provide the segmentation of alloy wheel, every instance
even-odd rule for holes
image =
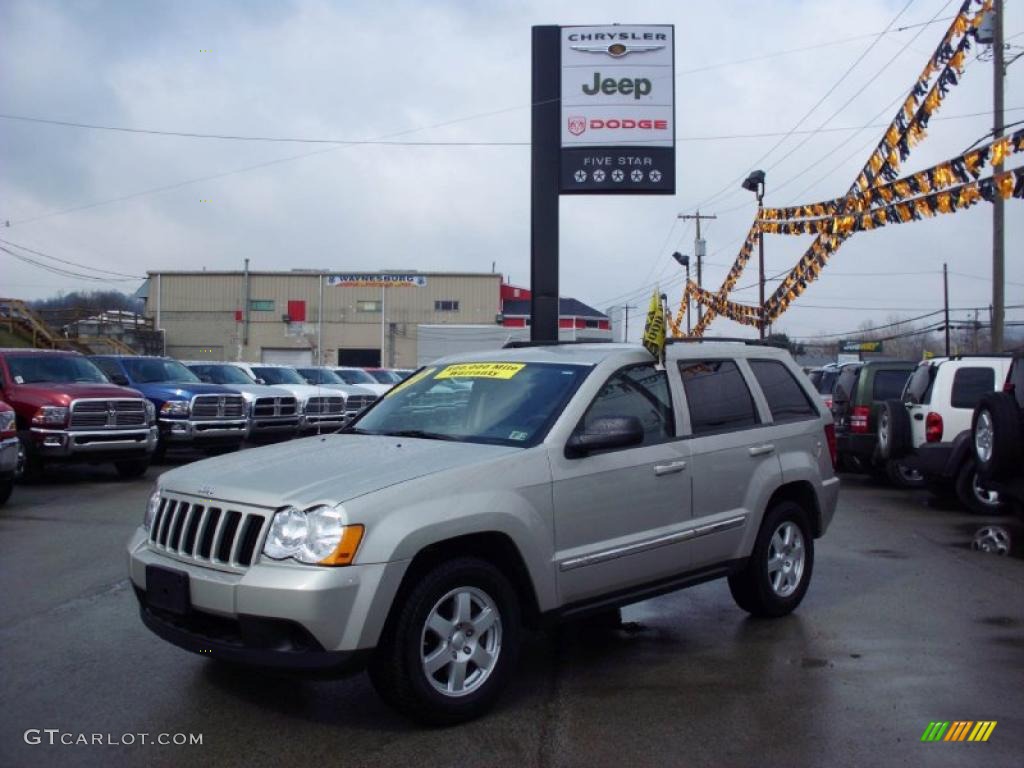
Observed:
[[[768,575],[772,590],[778,597],[788,597],[796,591],[800,584],[804,572],[805,556],[804,537],[798,525],[789,520],[779,525],[771,538],[768,550]]]
[[[500,655],[502,644],[502,627],[500,613],[496,602],[484,591],[476,587],[463,586],[451,590],[436,603],[428,615],[421,634],[421,661],[423,672],[433,688],[444,696],[457,697],[468,695],[479,689],[490,676]]]
[[[976,499],[985,506],[994,508],[999,506],[1000,502],[1000,497],[998,492],[985,488],[981,483],[978,473],[974,472],[972,479],[972,491]]]
[[[981,410],[977,419],[974,437],[975,452],[979,461],[985,463],[990,461],[992,456],[993,436],[993,423],[991,413],[987,410]]]

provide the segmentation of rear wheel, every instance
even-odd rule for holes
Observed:
[[[956,493],[962,504],[967,507],[969,511],[981,515],[997,515],[1006,513],[1008,505],[1000,496],[998,492],[989,489],[973,461],[967,461],[958,473],[956,481]]]
[[[891,460],[886,462],[885,467],[885,473],[887,478],[892,485],[898,488],[914,489],[924,487],[926,482],[924,476],[918,471],[909,467],[902,463]]]
[[[749,560],[742,570],[732,575],[728,579],[730,590],[738,606],[756,617],[780,617],[793,611],[803,599],[809,584],[813,569],[814,547],[806,511],[795,502],[786,501],[773,506],[766,514]]]
[[[468,557],[442,563],[416,579],[416,583],[394,607],[370,667],[371,680],[384,700],[409,717],[430,725],[450,725],[477,717],[491,707],[507,683],[517,659],[520,631],[520,609],[517,594],[506,578],[490,562]]]
[[[149,466],[150,462],[148,458],[142,458],[115,462],[115,468],[120,478],[125,479],[134,479],[143,476],[146,472]]]
[[[1021,443],[1024,438],[1022,434],[1020,410],[1012,396],[1004,392],[993,392],[983,396],[974,412],[972,420],[972,446],[977,467],[982,476],[1000,479],[1018,470],[1024,462]]]

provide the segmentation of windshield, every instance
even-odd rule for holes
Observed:
[[[332,371],[325,369],[308,368],[298,369],[298,371],[309,384],[344,384],[345,382]]]
[[[8,366],[12,380],[18,384],[26,384],[44,382],[67,383],[109,383],[107,379],[97,366],[86,358],[72,355],[48,355],[13,355],[7,358]]]
[[[378,383],[375,379],[366,372],[359,369],[336,369],[335,372],[346,384],[374,384]]]
[[[175,360],[156,358],[124,358],[122,362],[132,381],[139,384],[156,383],[173,383],[186,382],[190,383],[199,382],[198,377],[182,364]]]
[[[228,365],[192,365],[188,367],[203,381],[218,384],[229,384],[250,385],[255,382],[241,369]]]
[[[298,384],[303,385],[307,384],[306,380],[294,369],[285,367],[257,367],[253,366],[252,369],[256,376],[262,379],[268,384]]]
[[[367,372],[379,383],[388,384],[398,383],[401,379],[395,376],[391,371],[383,370],[372,370]]]
[[[591,366],[541,363],[483,362],[426,368],[395,387],[347,431],[362,433],[396,435],[526,447],[541,440],[579,384],[591,370]]]
[[[822,374],[817,384],[817,390],[819,393],[824,395],[831,394],[836,381],[838,377],[838,372],[834,369],[822,370]]]

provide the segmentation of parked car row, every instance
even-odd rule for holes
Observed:
[[[836,427],[839,461],[844,470],[883,476],[898,488],[926,487],[936,495],[955,495],[972,513],[987,514],[1007,513],[1023,502],[1024,462],[1022,415],[1024,411],[1024,356],[1004,355],[938,357],[918,362],[877,360],[829,366],[810,373],[812,381],[831,408]]]
[[[86,357],[78,352],[30,349],[0,349],[0,504],[8,499],[15,478],[38,476],[47,462],[113,463],[121,477],[140,477],[151,462],[180,447],[212,455],[237,450],[245,440],[281,439],[340,428],[402,379],[387,369],[388,384],[359,369],[322,367],[297,369],[279,365],[233,362],[180,361],[165,357],[104,355]],[[344,378],[355,370],[370,380],[366,386],[348,384]]]

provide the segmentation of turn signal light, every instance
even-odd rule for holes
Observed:
[[[855,406],[852,410],[849,419],[850,430],[854,433],[867,433],[870,413],[870,408],[866,406]]]
[[[929,412],[926,418],[926,427],[925,432],[926,442],[930,443],[941,442],[944,428],[942,416],[936,412]]]
[[[353,560],[363,535],[364,525],[347,525],[344,530],[338,544],[330,555],[319,562],[320,565],[332,565],[336,566],[349,565]]]
[[[838,469],[838,461],[836,437],[834,424],[826,424],[824,429],[826,441],[829,449],[832,465],[834,471]]]

